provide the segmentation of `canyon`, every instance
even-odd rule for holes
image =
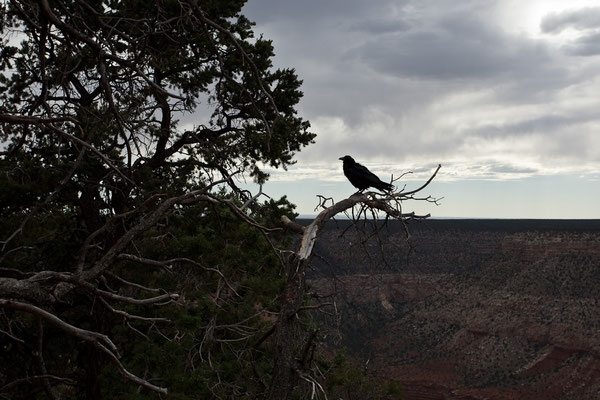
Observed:
[[[334,305],[328,313],[315,313],[315,317],[324,327],[322,332],[327,346],[333,349],[344,348],[353,361],[368,373],[380,377],[397,379],[403,384],[405,399],[600,399],[600,220],[432,220],[421,223],[378,222],[342,220],[329,224],[319,237],[313,261],[314,269],[309,279],[312,290]]]

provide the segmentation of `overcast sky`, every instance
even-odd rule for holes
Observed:
[[[344,178],[338,158],[348,153],[386,180],[412,170],[405,180],[409,188],[426,179],[439,162],[443,169],[427,193],[445,198],[439,207],[408,204],[404,207],[430,211],[434,216],[522,218],[600,218],[600,30],[600,5],[599,1],[512,0],[439,0],[375,1],[353,0],[249,0],[242,13],[257,23],[254,32],[274,41],[276,67],[294,67],[303,82],[304,97],[298,108],[300,115],[311,122],[317,141],[297,155],[298,164],[286,172],[275,172],[266,190],[275,195],[286,194],[303,215],[313,213],[317,193],[339,200],[356,191]]]

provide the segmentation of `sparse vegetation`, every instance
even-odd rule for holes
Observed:
[[[592,393],[600,387],[600,382],[582,371],[597,363],[594,350],[600,343],[600,309],[597,296],[600,274],[596,261],[600,252],[600,222],[586,221],[499,221],[429,221],[411,226],[413,253],[407,258],[408,246],[400,238],[403,233],[402,227],[388,223],[384,244],[387,261],[377,257],[378,242],[371,240],[349,251],[340,240],[323,242],[317,251],[329,264],[329,269],[319,268],[311,281],[312,285],[338,293],[337,302],[341,323],[329,322],[331,327],[339,327],[340,333],[328,344],[348,347],[348,355],[362,362],[370,358],[370,368],[382,376],[396,377],[409,382],[414,375],[439,387],[440,394],[455,389],[495,390],[500,399],[503,393],[528,393],[538,391],[544,397],[593,398]],[[325,234],[335,238],[346,226],[342,220]],[[344,234],[352,243],[362,243],[357,232]],[[394,308],[393,313],[381,304],[381,292]],[[372,257],[361,256],[366,249],[372,249]],[[337,280],[329,278],[333,273]]]

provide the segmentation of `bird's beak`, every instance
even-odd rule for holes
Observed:
[[[343,161],[343,157],[341,157],[338,159]]]

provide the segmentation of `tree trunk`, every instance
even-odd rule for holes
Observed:
[[[296,256],[291,259],[289,265],[289,276],[282,300],[282,306],[274,335],[275,351],[274,369],[272,379],[267,396],[267,400],[282,400],[289,399],[298,383],[299,376],[297,370],[301,367],[298,359],[300,350],[303,346],[306,334],[300,323],[298,312],[302,306],[306,289],[305,272],[309,260],[301,259]]]

